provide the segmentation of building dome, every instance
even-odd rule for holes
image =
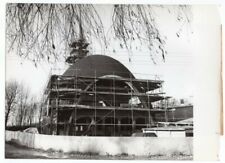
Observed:
[[[74,76],[93,77],[100,77],[108,75],[112,75],[119,76],[125,78],[135,78],[133,75],[123,64],[116,60],[111,57],[103,55],[91,55],[76,61],[73,65],[72,65],[64,72],[63,76]]]

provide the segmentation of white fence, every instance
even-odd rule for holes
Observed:
[[[93,153],[103,155],[117,155],[124,154],[140,156],[160,155],[164,155],[168,156],[176,154],[188,155],[192,155],[193,151],[193,143],[192,145],[193,138],[189,137],[175,138],[171,138],[143,137],[97,137],[75,136],[56,136],[50,135],[34,134],[22,132],[6,131],[5,136],[6,141],[16,141],[22,145],[33,148],[45,150],[53,150],[66,152],[70,152]]]

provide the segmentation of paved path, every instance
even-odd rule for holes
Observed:
[[[126,154],[118,156],[101,156],[94,154],[73,153],[67,153],[51,151],[46,151],[28,148],[23,146],[18,145],[14,143],[5,143],[5,158],[10,158],[10,159],[14,158],[19,159],[78,159],[101,160],[178,160],[192,160],[192,157],[190,156],[173,156],[175,157],[161,156],[144,157],[130,156],[126,155]]]

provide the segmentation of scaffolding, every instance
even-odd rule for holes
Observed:
[[[151,102],[159,101],[164,99],[164,93],[161,89],[163,81],[159,80],[139,79],[132,78],[132,74],[129,74],[130,78],[118,77],[112,71],[112,75],[97,77],[95,69],[94,76],[77,76],[79,69],[74,69],[75,75],[71,76],[59,75],[52,75],[49,81],[46,91],[48,107],[48,111],[47,115],[50,115],[51,122],[50,125],[50,130],[49,134],[60,135],[78,135],[107,136],[129,136],[133,133],[142,128],[154,126],[154,113],[165,112],[165,108],[153,108]],[[99,132],[101,130],[104,132]]]

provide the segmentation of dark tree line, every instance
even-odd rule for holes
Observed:
[[[19,125],[17,126],[26,125],[30,125],[33,123],[39,123],[41,122],[41,118],[44,105],[44,103],[43,99],[39,100],[35,99],[36,98],[29,93],[29,89],[24,86],[24,85],[19,83],[15,81],[8,81],[10,82],[6,82],[5,95],[5,127],[7,127],[7,125]]]

